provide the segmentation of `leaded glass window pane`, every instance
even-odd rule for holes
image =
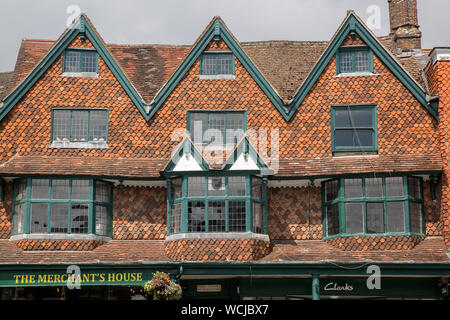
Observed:
[[[31,203],[30,221],[31,223],[30,228],[30,232],[33,233],[47,233],[48,219],[48,203]]]
[[[205,134],[206,129],[207,131],[207,114],[205,113],[194,112],[190,113],[190,130],[191,138],[194,142],[199,144],[204,142],[204,139],[206,139]]]
[[[215,75],[216,73],[216,56],[213,54],[203,54],[202,59],[202,73],[200,74],[207,75]]]
[[[72,211],[71,232],[74,233],[80,234],[84,234],[88,233],[88,225],[89,209],[89,205],[87,204],[72,204]]]
[[[243,114],[241,113],[228,113],[227,116],[226,140],[227,145],[228,144],[237,144],[240,140],[244,134],[243,119]]]
[[[52,199],[63,199],[61,200],[69,199],[69,194],[70,180],[66,180],[54,179],[56,180],[52,180]]]
[[[346,203],[345,205],[346,217],[346,233],[362,233],[364,230],[364,224],[363,207],[363,203]]]
[[[32,181],[32,185],[31,198],[34,199],[48,199],[49,197],[49,180],[47,179],[33,179]]]
[[[228,179],[229,194],[227,195],[232,196],[245,196],[246,194],[246,177],[242,176],[230,176]]]
[[[261,203],[253,202],[252,205],[253,205],[252,209],[253,215],[253,232],[256,233],[263,233],[264,231],[264,226],[263,211],[263,207]]]
[[[188,177],[188,196],[191,197],[200,197],[205,196],[205,177]]]
[[[413,177],[408,177],[408,182],[409,194],[412,198],[419,199],[421,198],[421,182],[419,178]]]
[[[89,198],[89,185],[90,181],[88,180],[72,180],[72,199],[77,200],[88,200]]]
[[[89,140],[92,141],[106,141],[107,139],[107,121],[108,123],[107,115],[107,111],[105,110],[100,110],[96,111],[90,111],[90,124],[89,133],[90,135]]]
[[[335,235],[339,233],[339,211],[338,204],[334,204],[326,207],[326,211],[327,231],[327,236],[331,236]]]
[[[233,60],[232,62],[233,57],[232,54],[217,54],[218,64],[218,68],[217,73],[220,74],[233,74]]]
[[[81,72],[96,72],[97,70],[97,53],[94,51],[83,51],[81,57],[82,61],[81,68]]]
[[[387,232],[405,232],[405,222],[404,201],[387,201],[386,204],[387,227]]]
[[[175,203],[171,205],[171,209],[170,216],[171,214],[170,223],[170,233],[180,233],[181,231],[181,203]]]
[[[81,51],[66,51],[65,54],[64,60],[65,68],[64,72],[80,72],[80,65],[81,57],[80,59]]]
[[[175,178],[171,180],[171,199],[174,199],[181,198],[182,194],[182,179],[180,178]]]
[[[368,72],[369,70],[369,51],[367,50],[363,50],[359,51],[355,51],[355,71],[358,72]]]
[[[335,132],[335,145],[341,147],[350,147],[354,146],[353,131],[354,130],[349,130],[345,129],[345,130],[340,129],[336,129]]]
[[[229,201],[229,231],[232,232],[245,232],[246,230],[246,205],[245,201]]]
[[[365,181],[366,194],[366,198],[379,198],[383,197],[383,195],[382,178],[366,178]]]
[[[350,51],[342,51],[344,52],[340,52],[340,72],[344,73],[348,73],[353,71],[353,67],[352,52]]]
[[[207,134],[208,142],[214,145],[223,145],[224,141],[225,133],[225,114],[221,113],[211,113],[209,116],[209,121]]]
[[[409,204],[410,225],[410,228],[411,232],[416,233],[422,233],[422,204],[417,202],[410,201]]]
[[[188,204],[188,232],[205,232],[205,202],[203,201],[189,201]]]
[[[224,232],[226,227],[225,222],[225,201],[209,201],[208,204],[208,222],[209,232]]]
[[[14,210],[14,235],[21,234],[24,232],[24,220],[25,208],[25,204],[21,203],[23,204],[19,204],[15,205]]]
[[[366,205],[366,223],[367,233],[385,233],[384,218],[384,202],[368,202]]]
[[[257,177],[252,177],[252,197],[261,199],[263,196],[263,182],[261,178]]]
[[[354,198],[362,198],[363,194],[362,187],[362,179],[346,179],[344,180],[345,190],[345,198],[349,199]]]
[[[404,192],[403,177],[387,177],[386,179],[385,177],[386,185],[386,197],[400,197],[404,195]]]
[[[51,206],[51,220],[50,227],[51,225],[50,232],[53,233],[67,233],[68,229],[68,203],[52,203]]]
[[[96,193],[95,197],[96,201],[103,202],[110,202],[110,194],[111,188],[110,190],[110,185],[107,183],[99,181],[96,181]]]
[[[338,198],[338,180],[333,180],[325,183],[325,201],[330,201],[334,200]]]
[[[20,180],[16,183],[15,188],[15,200],[18,201],[23,200],[26,196],[26,180]]]
[[[71,138],[70,130],[71,126],[71,111],[69,110],[54,110],[53,117],[53,140],[56,141],[69,141]]]
[[[109,225],[108,208],[104,206],[96,205],[96,216],[95,214],[96,222],[96,233],[97,235],[106,236],[108,235],[109,227]]]
[[[225,177],[208,177],[208,196],[224,196],[225,194]]]
[[[75,141],[84,142],[88,141],[88,112],[84,111],[72,111],[72,141]]]

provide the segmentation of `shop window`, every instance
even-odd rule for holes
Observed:
[[[422,182],[421,178],[410,176],[399,176],[397,177],[370,177],[334,179],[323,183],[323,191],[324,237],[330,237],[340,235],[407,234],[423,234],[424,230],[422,187]]]

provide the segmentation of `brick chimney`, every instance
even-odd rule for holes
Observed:
[[[421,49],[421,31],[419,30],[417,10],[417,0],[388,0],[389,6],[390,25],[391,35],[393,36],[396,53],[399,54],[406,52],[411,52]]]

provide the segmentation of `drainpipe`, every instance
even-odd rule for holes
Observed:
[[[313,274],[312,277],[312,300],[320,300],[320,292],[319,275],[317,274]]]

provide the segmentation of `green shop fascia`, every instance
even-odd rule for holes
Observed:
[[[233,262],[211,263],[193,262],[173,263],[162,263],[111,264],[49,265],[0,265],[0,288],[49,287],[67,287],[73,290],[86,287],[101,286],[119,287],[124,286],[141,286],[152,277],[153,273],[157,271],[167,272],[182,285],[184,299],[266,299],[270,298],[289,299],[310,299],[314,300],[325,299],[354,298],[377,299],[449,299],[449,291],[450,263],[341,263],[299,263],[291,262],[267,263]]]

